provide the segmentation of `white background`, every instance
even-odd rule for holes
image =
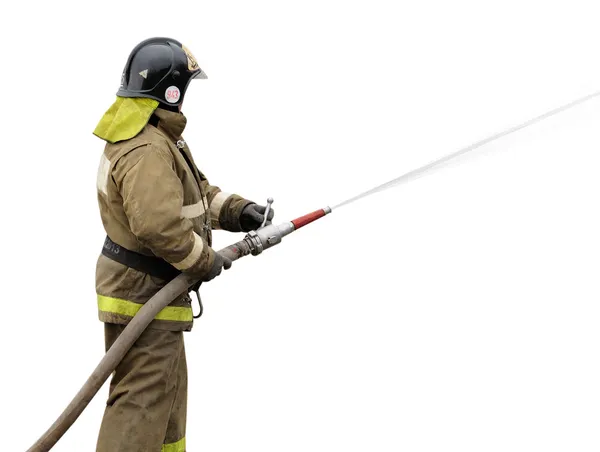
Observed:
[[[104,144],[90,133],[113,100],[128,53],[139,41],[152,36],[172,36],[189,46],[210,79],[192,83],[183,108],[189,123],[185,135],[199,165],[214,184],[261,202],[272,195],[280,222],[335,203],[472,142],[600,88],[598,2],[510,1],[212,1],[188,2],[16,2],[2,5],[2,175],[0,179],[2,252],[1,450],[26,450],[57,417],[103,356],[103,328],[96,316],[94,266],[104,238],[96,201],[96,169]],[[600,449],[599,287],[600,219],[598,212],[600,128],[600,99],[490,145],[478,153],[428,177],[346,207],[290,237],[270,252],[235,263],[231,271],[204,288],[205,315],[186,336],[190,381],[187,451],[596,451]],[[54,451],[93,451],[107,393],[106,385]],[[223,247],[241,236],[218,232],[215,247]]]

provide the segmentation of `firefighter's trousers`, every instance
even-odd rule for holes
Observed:
[[[183,332],[177,332],[153,329],[146,329],[118,366],[111,380],[109,397],[100,430],[97,446],[97,452],[185,452],[185,433],[187,398],[187,369],[184,345]],[[105,323],[105,342],[107,351],[124,329],[124,325]]]

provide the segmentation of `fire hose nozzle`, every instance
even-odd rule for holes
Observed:
[[[279,225],[270,224],[255,231],[252,231],[248,233],[244,240],[247,242],[251,250],[251,254],[255,256],[260,254],[265,250],[274,246],[280,243],[284,237],[292,233],[295,229],[293,223],[289,222],[286,222]]]
[[[270,224],[248,233],[244,240],[248,245],[250,249],[250,253],[255,256],[260,254],[267,249],[281,243],[282,239],[296,230],[321,218],[332,212],[331,207],[325,207],[304,216],[298,218],[290,222],[286,222],[278,225]],[[267,212],[272,202],[272,198],[269,198]]]

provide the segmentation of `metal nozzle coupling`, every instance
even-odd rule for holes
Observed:
[[[244,240],[249,244],[252,255],[257,255],[261,253],[265,250],[278,244],[281,243],[283,237],[292,233],[295,229],[291,222],[287,222],[279,225],[272,224],[248,233]]]
[[[265,226],[269,212],[274,199],[270,198],[267,201],[267,207],[265,211],[265,218],[262,225],[258,230],[249,232],[244,239],[249,246],[252,255],[256,255],[261,254],[264,250],[280,243],[283,237],[290,234],[296,230],[323,217],[332,212],[331,207],[326,207],[298,218],[290,222],[283,223],[279,225],[270,224]]]
[[[244,239],[249,246],[252,255],[259,255],[265,250],[281,242],[282,238],[294,231],[294,227],[292,223],[284,223],[280,225],[267,224],[269,214],[272,210],[273,198],[269,197],[267,200],[267,204],[262,225],[255,231],[250,231]]]

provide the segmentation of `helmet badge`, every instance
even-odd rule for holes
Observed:
[[[171,87],[168,87],[165,93],[165,99],[170,103],[176,103],[179,101],[180,97],[180,91],[178,87],[174,86],[169,86]]]
[[[182,48],[185,53],[187,57],[188,63],[188,70],[193,71],[195,71],[199,69],[199,65],[197,61],[193,55],[188,48],[183,45],[182,44]]]

